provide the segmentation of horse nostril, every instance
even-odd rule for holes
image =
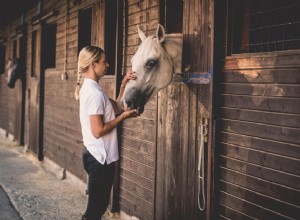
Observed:
[[[128,107],[128,108],[133,109],[134,105],[134,102],[130,100],[126,102],[126,103]]]

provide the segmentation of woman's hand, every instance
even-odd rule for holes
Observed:
[[[131,110],[125,111],[122,113],[122,118],[125,119],[136,117],[140,115],[136,109]]]
[[[135,72],[134,72],[130,69],[131,70],[127,73],[122,81],[122,85],[121,83],[119,94],[118,97],[116,101],[118,110],[118,112],[122,111],[121,104],[121,99],[124,93],[125,87],[129,80],[136,80],[137,76],[136,78]]]
[[[136,80],[137,76],[136,78],[135,72],[134,72],[130,69],[131,70],[127,73],[122,81],[121,88],[125,88],[126,85],[129,80]]]

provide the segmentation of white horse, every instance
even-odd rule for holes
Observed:
[[[165,34],[164,28],[159,24],[155,35],[147,37],[142,30],[138,27],[138,33],[141,40],[142,41],[131,60],[132,68],[138,78],[135,80],[130,80],[127,84],[121,101],[123,109],[137,109],[141,114],[144,110],[144,105],[162,89],[171,84],[173,73],[181,73],[182,59],[182,50],[183,38],[182,34]]]

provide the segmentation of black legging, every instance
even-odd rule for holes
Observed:
[[[103,215],[107,208],[109,201],[110,194],[114,177],[114,173],[115,168],[114,163],[108,164],[103,165],[94,158],[86,148],[83,151],[83,163],[85,171],[88,173],[88,201],[87,208],[85,214],[85,218],[88,220],[101,220],[101,216]]]

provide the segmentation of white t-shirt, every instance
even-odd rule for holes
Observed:
[[[115,119],[115,115],[113,107],[109,99],[97,82],[89,78],[85,78],[80,91],[80,118],[83,140],[84,144],[88,150],[102,165],[105,161],[109,164],[119,159],[117,132],[116,128],[109,133],[97,139],[93,135],[91,130],[90,121],[90,115],[103,115],[104,124]]]

